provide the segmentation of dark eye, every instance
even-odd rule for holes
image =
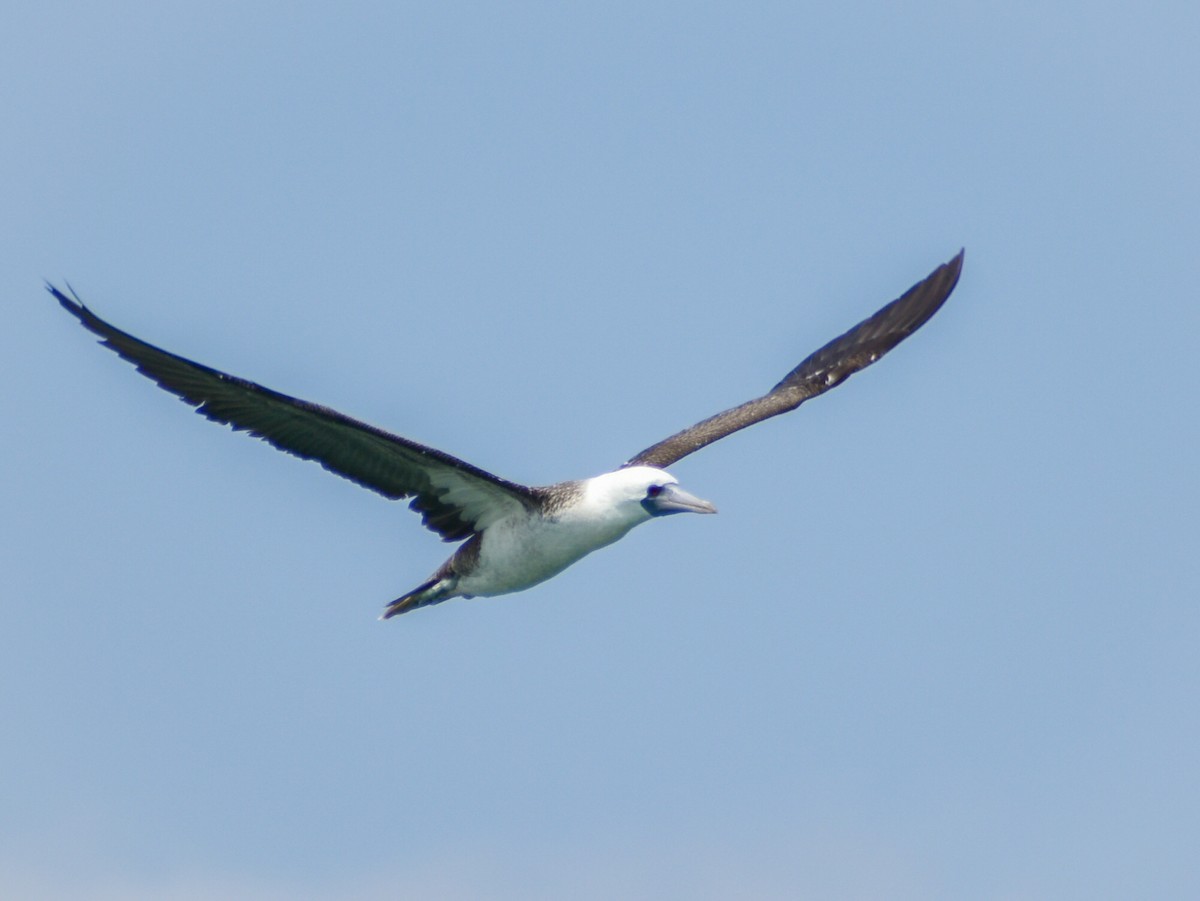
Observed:
[[[653,498],[659,495],[663,490],[663,486],[659,485],[651,485],[647,490],[647,497]]]

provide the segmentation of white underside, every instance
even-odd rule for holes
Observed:
[[[556,575],[591,552],[616,541],[641,521],[595,520],[580,516],[566,516],[556,519],[526,518],[510,519],[496,523],[483,533],[479,561],[475,571],[458,579],[456,593],[474,596],[493,596],[524,590]]]
[[[547,517],[522,510],[506,512],[481,530],[479,557],[472,571],[441,583],[434,589],[445,593],[438,600],[454,596],[495,596],[523,590],[551,578],[593,551],[617,541],[635,526],[653,517],[643,503],[650,485],[662,485],[676,481],[667,473],[650,467],[629,467],[578,482],[578,495],[567,505],[556,509]]]

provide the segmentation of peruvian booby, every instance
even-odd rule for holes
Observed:
[[[316,461],[328,470],[393,500],[408,499],[424,525],[449,542],[463,542],[433,576],[386,606],[382,619],[457,597],[494,596],[519,591],[549,579],[594,550],[615,542],[636,526],[657,517],[679,513],[716,513],[714,505],[685,491],[665,467],[731,433],[795,408],[873,363],[924,324],[941,306],[957,284],[963,260],[962,251],[896,300],[803,360],[766,394],[697,423],[637,453],[618,469],[595,477],[534,488],[510,482],[445,453],[362,423],[328,408],[300,400],[166,352],[112,326],[94,314],[72,292],[70,297],[48,283],[50,293],[106,346],[136,366],[137,370],[211,420],[242,430],[296,456]]]

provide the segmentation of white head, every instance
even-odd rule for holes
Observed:
[[[586,481],[587,505],[606,510],[609,515],[627,522],[631,525],[659,516],[685,512],[704,513],[716,513],[716,508],[710,503],[694,496],[680,488],[676,479],[664,470],[646,466],[632,466],[609,472]]]

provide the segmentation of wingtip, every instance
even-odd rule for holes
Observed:
[[[947,296],[956,286],[960,277],[965,257],[965,247],[962,247],[957,254],[948,261],[940,266],[931,276],[931,280],[935,277],[944,272],[949,276],[949,286],[946,291]]]
[[[960,247],[960,249],[956,255],[951,259],[947,265],[954,271],[956,278],[961,272],[965,259],[965,247]]]
[[[86,307],[79,298],[77,294],[68,282],[64,282],[71,296],[69,296],[48,280],[44,280],[46,290],[55,298],[64,309],[78,317],[88,312]]]

